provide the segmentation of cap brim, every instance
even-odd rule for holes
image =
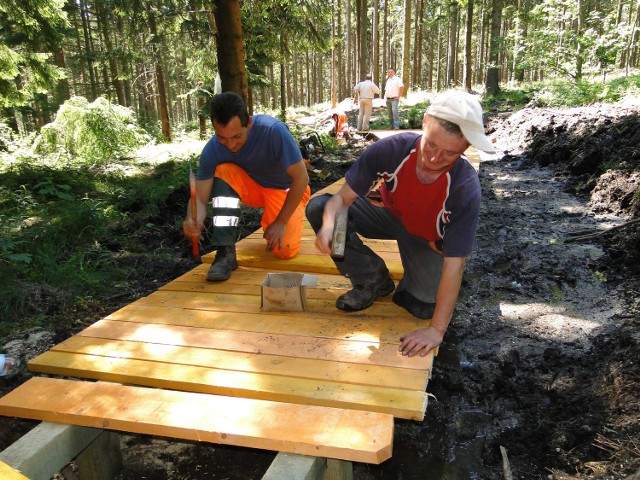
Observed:
[[[478,149],[483,151],[487,153],[497,153],[494,145],[483,132],[479,132],[474,129],[466,129],[463,127],[461,127],[462,132],[465,137],[470,144]]]

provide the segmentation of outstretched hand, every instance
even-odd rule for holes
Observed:
[[[412,357],[418,354],[423,357],[427,355],[432,349],[440,345],[443,339],[443,334],[434,327],[431,327],[415,330],[401,337],[401,343],[398,350],[404,355],[407,356]]]

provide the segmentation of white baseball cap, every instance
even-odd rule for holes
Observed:
[[[458,125],[467,141],[476,148],[488,153],[496,153],[495,147],[485,134],[482,112],[482,108],[476,97],[466,92],[458,90],[451,90],[441,94],[436,97],[427,110],[427,114],[449,121]]]

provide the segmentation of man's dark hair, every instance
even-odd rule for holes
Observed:
[[[214,96],[210,103],[210,117],[212,122],[225,126],[231,121],[233,117],[238,116],[243,127],[248,127],[249,117],[247,107],[241,96],[233,92],[224,92]]]

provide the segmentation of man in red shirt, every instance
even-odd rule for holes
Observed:
[[[405,356],[424,355],[441,343],[452,316],[459,292],[466,258],[475,248],[481,189],[477,173],[463,153],[471,145],[487,152],[494,152],[493,145],[485,135],[480,104],[474,96],[462,91],[450,91],[437,97],[424,115],[422,134],[406,132],[380,140],[366,150],[345,175],[345,183],[337,194],[316,197],[307,204],[306,215],[317,234],[316,246],[319,251],[330,255],[335,218],[338,211],[349,207],[347,234],[344,259],[333,259],[341,273],[351,279],[354,288],[337,299],[336,308],[350,312],[368,308],[375,300],[395,291],[392,301],[417,317],[431,320],[430,326],[403,335],[399,349]],[[360,237],[397,240],[405,274],[396,287],[383,260],[361,241]]]

